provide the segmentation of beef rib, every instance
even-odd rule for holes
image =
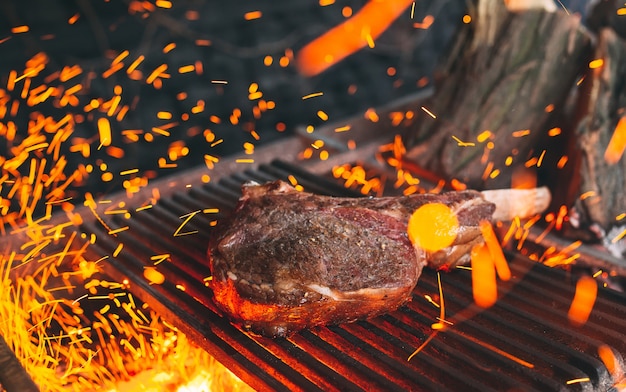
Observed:
[[[452,192],[441,194],[421,194],[404,197],[346,198],[323,196],[298,191],[285,182],[275,181],[263,185],[247,184],[243,186],[241,199],[229,219],[219,223],[211,237],[208,254],[212,277],[211,285],[216,303],[232,321],[246,329],[266,336],[282,337],[312,326],[349,322],[371,317],[394,310],[409,299],[424,266],[428,264],[436,268],[449,267],[469,260],[468,252],[473,245],[482,241],[478,222],[491,219],[495,206],[475,191]],[[435,202],[442,203],[450,207],[458,219],[459,227],[456,239],[450,247],[430,254],[408,240],[407,225],[412,212],[422,205]]]

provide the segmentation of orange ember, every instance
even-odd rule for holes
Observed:
[[[617,368],[616,363],[616,359],[612,349],[608,346],[604,345],[598,346],[598,352],[599,356],[605,365],[609,373],[613,374]]]
[[[480,221],[480,229],[488,249],[491,258],[495,266],[498,277],[504,281],[508,281],[511,277],[511,273],[505,256],[493,230],[491,223],[487,221]]]
[[[435,252],[450,246],[456,238],[459,228],[459,224],[455,214],[448,206],[440,203],[431,203],[423,205],[419,208],[411,215],[408,225],[408,234],[409,238],[414,245],[424,249],[429,252]]]
[[[414,1],[410,0],[390,0],[383,2],[371,0],[350,19],[335,27],[305,46],[297,56],[297,68],[304,76],[314,76],[324,71],[331,66],[366,46],[373,47],[373,41],[380,36],[399,15]]]
[[[589,68],[592,69],[597,69],[603,66],[604,64],[604,60],[602,59],[595,59],[589,62]]]
[[[489,249],[486,244],[480,244],[473,247],[471,252],[472,282],[473,295],[475,303],[482,308],[488,308],[495,304],[497,300],[497,292],[496,269]]]
[[[568,312],[568,319],[575,325],[580,326],[584,324],[588,319],[594,305],[596,299],[598,287],[597,282],[592,277],[584,276],[577,281],[575,294]]]
[[[619,120],[619,121],[605,150],[604,158],[607,163],[611,165],[616,164],[621,158],[626,147],[626,115]]]

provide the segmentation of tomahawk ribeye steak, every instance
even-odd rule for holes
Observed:
[[[403,197],[361,198],[342,198],[317,195],[298,191],[285,182],[277,181],[262,185],[250,184],[243,185],[241,198],[231,217],[220,222],[210,240],[209,261],[213,276],[211,283],[216,303],[232,321],[251,331],[272,337],[285,336],[305,328],[364,319],[394,310],[408,300],[424,266],[428,264],[436,268],[451,266],[466,261],[471,247],[482,240],[479,224],[480,220],[490,220],[495,206],[482,198],[480,193],[473,191],[451,192],[438,195],[422,194]],[[436,202],[449,206],[456,215],[460,227],[455,241],[450,247],[434,253],[428,253],[410,243],[407,233],[407,224],[412,213],[421,205]]]

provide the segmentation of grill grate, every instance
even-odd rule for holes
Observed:
[[[440,275],[447,317],[454,325],[434,337],[423,350],[408,362],[407,358],[433,333],[431,327],[440,311],[424,296],[437,297],[439,290],[437,272],[427,270],[422,274],[410,303],[391,313],[371,320],[304,331],[288,339],[271,339],[253,336],[233,327],[216,309],[204,281],[210,274],[206,260],[206,248],[213,223],[235,206],[243,182],[253,180],[260,182],[294,176],[306,190],[326,195],[355,196],[352,192],[331,180],[316,176],[284,162],[276,161],[224,179],[176,193],[147,210],[138,212],[129,220],[117,217],[108,217],[111,227],[130,226],[112,238],[96,223],[85,223],[81,230],[98,235],[97,245],[89,248],[103,255],[112,254],[120,242],[125,246],[117,257],[109,257],[107,273],[118,279],[129,278],[133,294],[147,302],[251,386],[261,390],[480,390],[608,390],[615,382],[597,355],[598,347],[608,345],[619,355],[626,353],[626,341],[622,333],[626,328],[626,298],[617,292],[601,289],[589,321],[582,327],[573,327],[566,318],[575,288],[570,274],[538,264],[518,254],[507,253],[514,279],[498,286],[502,296],[492,308],[481,312],[472,303],[470,272],[462,269]],[[143,276],[144,267],[151,264],[150,255],[170,253],[170,260],[157,266],[167,279],[162,285],[151,285]],[[181,216],[209,208],[218,208],[220,213],[196,213],[182,229],[184,233],[198,231],[193,234],[173,236],[182,223]],[[568,385],[568,380],[588,379]]]

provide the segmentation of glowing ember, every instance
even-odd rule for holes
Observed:
[[[590,69],[594,69],[601,68],[604,64],[604,60],[602,59],[596,59],[589,62],[589,67]]]
[[[117,282],[101,279],[98,264],[101,260],[91,261],[84,258],[90,242],[79,244],[75,234],[66,239],[68,244],[62,251],[46,253],[47,249],[52,249],[53,242],[45,239],[49,237],[38,223],[32,223],[27,232],[36,240],[24,246],[24,254],[12,253],[2,257],[0,264],[0,283],[5,289],[0,292],[0,319],[8,322],[0,323],[0,332],[35,382],[49,391],[60,391],[92,389],[111,390],[135,390],[146,385],[153,385],[154,390],[163,390],[165,384],[169,390],[220,390],[226,385],[233,390],[251,390],[202,350],[192,345],[183,334],[163,320],[145,304],[138,303],[127,290],[128,282]],[[94,322],[87,322],[85,316],[92,313]],[[64,292],[68,300],[54,296]],[[73,264],[73,270],[58,269]],[[65,259],[74,263],[61,263]]]
[[[456,238],[459,227],[458,221],[453,211],[446,205],[439,203],[430,203],[422,206],[415,211],[410,217],[407,230],[409,238],[414,244],[430,252],[435,252],[450,246]]]
[[[480,307],[487,308],[493,305],[497,300],[497,293],[496,270],[488,247],[484,243],[474,246],[471,252],[472,282],[472,290],[475,303]]]
[[[615,129],[607,146],[604,154],[604,158],[607,163],[611,165],[616,164],[621,158],[626,147],[626,115],[619,120],[619,121]]]
[[[244,14],[244,19],[247,20],[251,20],[258,19],[262,17],[262,12],[260,11],[251,11]]]
[[[308,77],[316,75],[367,45],[373,48],[373,41],[388,28],[391,23],[411,4],[413,0],[391,0],[384,2],[371,0],[350,19],[330,30],[303,48],[297,56],[297,65],[300,72]]]
[[[161,284],[165,282],[165,276],[154,267],[146,267],[144,270],[144,277],[152,284]]]
[[[606,345],[600,345],[597,350],[600,358],[611,375],[615,380],[623,379],[624,375],[624,371],[622,361],[619,359],[612,348]]]
[[[440,311],[439,322],[432,324],[431,328],[435,330],[440,330],[444,329],[447,322],[445,319],[445,306],[443,290],[441,282],[441,277],[439,271],[437,274],[440,303],[438,307],[439,307]]]
[[[569,310],[568,315],[569,320],[575,325],[580,326],[586,323],[595,303],[598,288],[597,283],[592,277],[584,276],[578,280],[576,287],[576,291]]]
[[[480,229],[484,239],[485,239],[485,243],[489,251],[490,257],[496,269],[496,271],[500,279],[507,282],[511,277],[511,273],[508,264],[501,247],[493,230],[491,223],[487,221],[480,221]]]

